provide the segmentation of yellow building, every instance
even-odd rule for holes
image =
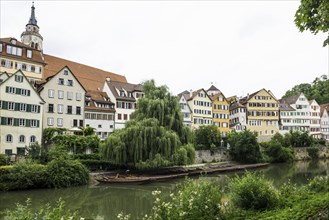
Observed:
[[[271,92],[264,89],[258,91],[239,100],[240,103],[246,107],[247,113],[246,111],[247,119],[247,129],[252,131],[256,131],[258,134],[260,142],[261,141],[269,140],[275,133],[279,131],[278,123],[279,121],[279,103],[278,101]]]
[[[220,132],[221,132],[222,136],[226,136],[229,131],[229,103],[228,101],[222,93],[220,93],[210,96],[212,100],[212,106],[213,124],[218,127]]]

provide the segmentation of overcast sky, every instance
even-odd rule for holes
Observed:
[[[298,1],[152,1],[35,1],[36,15],[41,34],[44,38],[44,53],[71,60],[109,71],[125,75],[129,83],[138,83],[153,78],[159,84],[166,84],[172,93],[176,94],[184,90],[208,89],[212,83],[227,96],[236,95],[241,96],[265,88],[271,90],[278,99],[295,84],[312,82],[316,77],[328,73],[329,47],[323,48],[324,34],[314,35],[307,32],[300,33],[294,23],[294,14],[299,5]],[[30,16],[31,1],[1,1],[1,17],[0,36],[20,39],[20,35],[24,30]]]

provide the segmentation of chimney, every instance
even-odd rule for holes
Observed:
[[[191,88],[190,91],[190,97],[192,97],[193,93]]]
[[[106,77],[106,82],[110,82],[111,81],[110,77]]]

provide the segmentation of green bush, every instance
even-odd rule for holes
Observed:
[[[14,166],[0,166],[0,178],[2,175],[6,175],[9,174],[11,170],[13,167]]]
[[[204,149],[209,150],[215,146],[219,147],[221,143],[221,135],[219,129],[214,125],[203,125],[205,126],[201,126],[196,130],[194,131],[195,143],[197,149]]]
[[[0,191],[9,190],[25,189],[42,188],[46,187],[46,168],[44,165],[36,164],[29,160],[17,162],[13,167],[5,168],[5,174],[0,176]]]
[[[7,155],[3,154],[0,154],[0,166],[2,166],[7,165],[8,159]]]
[[[313,178],[309,183],[307,187],[308,187],[308,189],[314,192],[329,192],[329,176],[324,176],[326,177],[320,176],[316,176],[318,177]]]
[[[113,166],[111,162],[106,161],[102,160],[88,159],[79,159],[80,162],[87,167],[87,169],[92,171],[101,170],[109,170],[115,167],[116,166]]]
[[[36,212],[34,212],[30,206],[31,206],[31,201],[29,198],[26,202],[26,205],[22,205],[18,203],[17,202],[16,206],[14,210],[5,210],[4,214],[4,218],[6,219],[15,220],[69,220],[67,219],[73,220],[77,220],[81,218],[78,218],[76,213],[66,209],[64,201],[63,202],[60,198],[56,205],[52,207],[48,204],[47,204],[43,207],[42,207]]]
[[[232,159],[238,162],[247,163],[255,163],[260,161],[262,157],[257,139],[257,134],[247,130],[248,131],[238,132],[240,133],[234,132],[230,132],[228,136],[228,141],[230,145],[230,149],[229,150],[230,154],[232,157]]]
[[[319,148],[315,147],[310,147],[312,148],[307,148],[308,155],[313,159],[318,159],[319,157]]]
[[[230,181],[229,185],[229,189],[231,194],[231,199],[234,205],[240,208],[247,210],[255,210],[260,211],[274,208],[278,205],[279,199],[277,190],[273,188],[272,182],[265,180],[264,176],[254,173],[247,172],[246,174],[241,177],[237,176]]]
[[[73,159],[86,160],[99,160],[101,159],[99,154],[98,154],[92,153],[94,154],[79,154],[71,155],[69,156]]]
[[[221,202],[222,195],[220,187],[218,183],[210,181],[206,179],[202,179],[198,181],[187,179],[182,184],[177,187],[176,192],[170,194],[170,201],[166,202],[160,197],[161,191],[155,191],[152,193],[156,198],[154,204],[153,211],[152,215],[143,219],[171,219],[180,220],[187,219],[191,220],[208,219],[218,219],[222,211],[220,202]]]
[[[80,185],[84,185],[88,183],[89,177],[88,171],[86,167],[81,163],[78,161],[74,160],[60,159],[62,158],[58,159],[55,159],[50,162],[47,166],[47,167],[46,171],[48,176],[47,181],[48,185],[51,187],[60,188]]]
[[[292,148],[290,147],[283,147],[281,143],[277,141],[273,140],[270,141],[263,145],[265,149],[265,154],[270,157],[270,162],[275,163],[290,162],[294,160],[294,153]]]

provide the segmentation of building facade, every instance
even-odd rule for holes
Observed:
[[[238,100],[234,100],[230,105],[230,117],[229,121],[230,130],[234,131],[239,132],[243,131],[247,129],[247,125],[246,108],[244,105],[240,104]]]
[[[125,123],[131,118],[131,114],[136,110],[137,104],[138,99],[144,96],[144,94],[142,91],[142,86],[139,84],[133,84],[124,82],[114,81],[107,79],[104,85],[103,90],[108,96],[115,104],[116,115],[115,120],[115,129],[120,129],[125,127]]]
[[[40,85],[39,89],[40,95],[46,103],[43,113],[43,128],[53,127],[64,128],[69,130],[75,127],[84,126],[84,120],[85,90],[67,66],[62,69],[55,75],[48,78],[44,83]]]
[[[0,140],[0,153],[10,155],[14,154],[21,155],[25,155],[25,147],[37,142],[41,144],[42,132],[42,114],[44,101],[34,89],[21,71],[18,71],[0,83],[0,115],[1,119]]]
[[[230,121],[229,115],[230,116],[229,104],[227,100],[223,94],[222,93],[218,93],[216,94],[210,96],[210,97],[212,100],[212,106],[213,124],[218,127],[219,131],[221,132],[222,136],[226,136],[228,133],[230,129],[229,127]]]
[[[321,118],[320,113],[320,107],[316,100],[312,100],[309,102],[310,108],[310,135],[311,135],[315,138],[321,138],[321,129],[320,122]]]
[[[204,125],[208,125],[212,124],[212,101],[205,90],[204,89],[200,89],[190,94],[190,95],[189,99],[187,101],[192,113],[192,129],[196,129],[200,127],[198,126]]]
[[[183,117],[183,124],[191,128],[192,124],[192,112],[188,104],[187,99],[189,98],[189,94],[191,94],[187,91],[185,91],[179,94],[178,95],[179,102],[181,109],[181,110]]]
[[[297,131],[306,132],[310,130],[310,107],[309,102],[303,93],[300,93],[300,94],[293,96],[288,97],[280,100],[280,133],[284,134],[290,131]]]
[[[319,107],[321,107],[320,111],[321,121],[320,125],[321,129],[321,137],[327,140],[328,142],[329,138],[329,102],[328,104],[324,104]]]
[[[95,129],[95,131],[99,138],[102,140],[106,139],[114,130],[115,122],[115,105],[110,99],[105,92],[95,91],[88,91],[86,95],[85,104],[85,127],[89,126]]]

